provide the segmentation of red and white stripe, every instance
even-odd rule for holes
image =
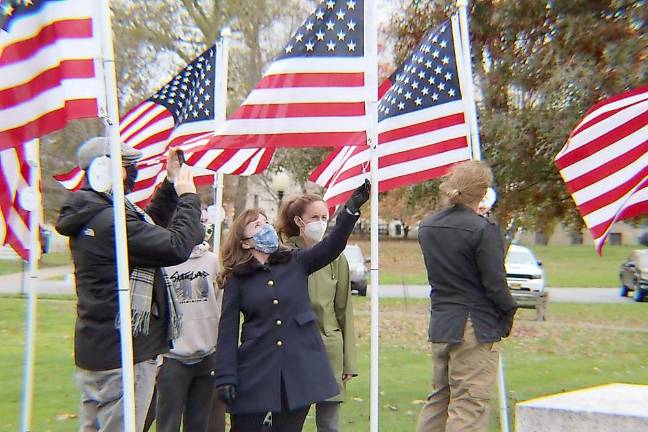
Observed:
[[[244,175],[251,175],[260,173],[267,168],[274,153],[273,149],[251,149],[229,150],[216,149],[198,154],[192,149],[202,146],[207,138],[200,137],[182,144],[187,164],[191,166],[192,174],[196,185],[200,186],[212,184],[217,171],[227,174]],[[164,179],[166,175],[165,157],[161,155],[138,164],[139,170],[134,191],[128,195],[129,199],[141,206],[145,206],[152,196],[156,188]]]
[[[467,139],[469,129],[464,113],[465,105],[463,101],[457,101],[407,114],[385,119],[378,124],[379,190],[383,192],[445,175],[454,164],[470,159],[471,155]],[[310,179],[319,185],[327,188],[324,197],[330,207],[334,207],[345,202],[353,191],[369,176],[370,149],[366,146],[343,147],[333,152],[311,175]]]
[[[195,168],[207,169],[233,175],[251,175],[260,173],[266,169],[270,163],[275,150],[271,148],[218,149],[205,149],[212,135],[212,133],[192,139],[183,145],[187,162]]]
[[[365,104],[366,94],[364,74],[365,62],[364,58],[337,58],[333,61],[326,58],[286,58],[273,62],[257,86],[239,108],[209,140],[206,148],[265,148],[288,147],[337,147],[345,145],[356,145],[366,142],[365,121]]]
[[[104,96],[99,62],[95,60],[100,58],[100,42],[96,26],[99,7],[99,3],[82,0],[67,0],[54,2],[45,2],[39,11],[32,14],[19,17],[12,21],[8,32],[0,31],[0,142],[0,149],[21,145],[29,140],[63,128],[70,120],[98,116],[98,106],[103,106]]]
[[[0,151],[0,216],[5,229],[4,238],[0,238],[0,244],[8,244],[26,261],[29,257],[29,243],[30,239],[29,220],[29,212],[21,208],[18,202],[19,194],[29,186],[30,167],[26,159],[26,146],[25,145]]]
[[[591,108],[572,132],[568,141],[555,158],[555,162],[578,209],[595,242],[596,249],[600,253],[614,222],[648,213],[648,85],[604,100]]]
[[[211,133],[204,133],[205,128],[213,126],[213,121],[205,122],[194,122],[181,125],[175,129],[172,115],[162,106],[147,100],[134,108],[125,115],[120,124],[120,134],[124,142],[142,151],[144,156],[138,165],[139,171],[134,191],[129,195],[129,199],[140,205],[145,205],[152,196],[156,186],[165,178],[165,154],[169,148],[179,146],[185,153],[185,157],[192,170],[196,184],[201,185],[212,183],[216,170],[226,174],[247,175],[258,174],[267,168],[273,155],[273,149],[254,149],[226,150],[218,149],[204,150],[198,153],[194,149],[201,148],[206,144]],[[67,190],[78,190],[83,186],[85,179],[84,173],[76,167],[67,173],[54,176]]]

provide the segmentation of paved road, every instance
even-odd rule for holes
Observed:
[[[633,301],[629,298],[625,298],[620,297],[618,288],[548,288],[550,302],[577,303],[628,303]],[[380,295],[381,297],[404,298],[402,297],[416,298],[427,298],[429,295],[429,287],[422,285],[411,285],[407,286],[399,285],[382,285]]]
[[[548,288],[550,302],[595,303],[632,303],[630,298],[621,298],[618,294],[618,288]],[[71,266],[44,268],[39,271],[39,294],[73,294],[74,292]],[[386,298],[427,298],[429,294],[429,287],[424,285],[382,285],[381,290],[381,297]],[[20,294],[22,285],[22,274],[0,275],[0,294]],[[51,278],[60,278],[65,276],[66,280],[51,280]]]
[[[64,266],[60,267],[53,267],[40,269],[38,281],[39,294],[73,294],[74,292],[72,275],[73,271],[72,266]],[[27,280],[27,274],[18,273],[0,276],[0,294],[19,294],[26,290]],[[51,278],[57,278],[52,281]],[[61,280],[61,277],[66,278]]]

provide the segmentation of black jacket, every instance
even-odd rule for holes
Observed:
[[[307,276],[332,262],[342,251],[358,217],[343,210],[338,217],[336,225],[329,235],[311,248],[297,251],[281,250],[272,254],[264,266],[255,259],[236,267],[225,283],[223,305],[216,354],[216,385],[230,384],[237,386],[237,397],[229,409],[234,414],[274,412],[292,410],[325,400],[340,392],[333,374],[320,334],[316,316],[310,305]],[[243,315],[241,342],[239,347],[239,322],[241,311]],[[284,385],[286,403],[282,404],[282,380]]]
[[[113,212],[112,201],[109,195],[96,192],[90,189],[83,189],[72,194],[61,209],[56,228],[58,232],[68,237],[75,267],[76,289],[78,299],[75,332],[75,362],[78,367],[89,370],[106,370],[121,367],[119,330],[115,326],[115,318],[118,312],[118,301]],[[179,264],[187,260],[194,246],[202,241],[203,229],[200,220],[200,203],[196,194],[184,194],[178,198],[172,185],[165,180],[158,189],[147,211],[158,225],[149,224],[132,208],[126,207],[129,270],[138,267],[156,268]],[[155,272],[153,292],[152,312],[148,335],[138,335],[133,341],[135,363],[149,359],[169,350],[168,325],[168,301],[160,269]]]
[[[498,341],[507,333],[508,319],[517,307],[512,297],[507,284],[504,263],[504,250],[498,226],[465,206],[457,205],[426,217],[421,222],[419,228],[419,241],[424,258],[431,290],[431,315],[429,337],[431,342],[461,342],[466,319],[470,316],[475,328],[477,338],[481,343]]]

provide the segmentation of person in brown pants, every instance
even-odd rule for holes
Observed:
[[[492,388],[496,378],[498,358],[498,342],[509,335],[517,306],[508,288],[504,266],[504,249],[498,226],[477,213],[480,202],[492,180],[491,170],[482,161],[468,161],[455,166],[440,187],[445,209],[422,220],[419,227],[419,241],[424,258],[431,290],[431,313],[429,333],[433,357],[433,389],[419,415],[416,432],[484,432],[488,425],[488,411]]]

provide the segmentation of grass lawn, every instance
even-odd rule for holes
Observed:
[[[648,351],[645,341],[648,334],[645,324],[646,304],[629,303],[609,305],[551,304],[547,322],[530,321],[531,311],[522,311],[512,336],[502,344],[511,407],[518,401],[556,392],[611,382],[648,383],[648,366],[645,361]],[[431,366],[426,335],[428,317],[426,300],[382,299],[381,304],[381,373],[380,428],[384,431],[410,431],[414,429],[417,414],[429,388]],[[73,378],[72,342],[75,301],[50,299],[39,301],[39,317],[33,431],[75,431],[78,395]],[[17,298],[0,298],[0,333],[5,347],[0,352],[0,364],[10,366],[0,369],[0,431],[15,431],[18,426],[22,373],[24,318],[25,301]],[[346,432],[369,430],[369,301],[364,298],[354,298],[356,307],[356,325],[358,336],[358,355],[360,376],[350,382],[342,414],[342,430]],[[304,431],[315,432],[314,417],[309,415]],[[497,409],[491,413],[491,431],[497,431]]]
[[[542,262],[547,279],[547,286],[554,287],[616,287],[618,283],[618,268],[636,246],[606,246],[602,257],[599,257],[592,246],[583,245],[573,246],[544,246],[536,245],[531,247],[537,258]],[[382,284],[424,285],[428,283],[424,265],[418,242],[413,240],[405,241],[390,240],[380,242],[380,280]],[[370,257],[370,244],[368,240],[355,241],[351,239],[350,243],[358,243],[366,257]]]
[[[634,249],[640,248],[642,246],[605,246],[602,256],[598,256],[593,246],[539,246],[531,247],[537,257],[543,264],[548,281],[548,286],[575,287],[617,287],[619,283],[619,267],[624,262]]]
[[[69,252],[63,252],[51,253],[42,255],[39,266],[43,268],[50,267],[54,267],[68,265],[72,264],[71,256]],[[23,271],[23,260],[0,260],[0,275],[16,273]],[[24,270],[27,271],[27,265],[25,262]]]

